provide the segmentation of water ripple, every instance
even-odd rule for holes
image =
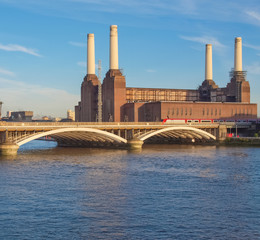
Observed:
[[[259,148],[231,148],[210,146],[206,147],[198,146],[163,146],[155,145],[146,147],[140,152],[129,152],[125,150],[115,150],[55,148],[54,143],[40,143],[36,141],[29,145],[23,147],[16,158],[9,159],[1,157],[0,162],[0,239],[180,239],[260,239],[260,169]]]

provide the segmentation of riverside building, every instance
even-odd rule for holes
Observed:
[[[116,25],[110,26],[110,67],[106,74],[102,84],[102,93],[100,97],[98,96],[100,83],[95,71],[95,57],[94,34],[88,34],[87,51],[87,74],[84,79],[81,86],[81,100],[75,108],[75,120],[81,122],[90,122],[101,121],[98,117],[98,107],[102,98],[102,122],[139,122],[160,121],[165,118],[184,119],[225,119],[240,120],[253,119],[257,118],[257,104],[250,102],[250,85],[246,78],[246,71],[243,71],[242,64],[242,39],[239,37],[235,38],[234,61],[234,67],[230,73],[230,80],[224,88],[220,88],[213,80],[212,67],[212,44],[206,44],[205,55],[205,79],[198,89],[191,90],[183,89],[145,88],[126,87],[126,80],[122,73],[118,67],[118,34]]]

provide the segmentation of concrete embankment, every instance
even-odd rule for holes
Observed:
[[[246,146],[259,146],[260,148],[260,137],[240,137],[236,138],[226,138],[222,143],[221,141],[221,145],[229,145]]]

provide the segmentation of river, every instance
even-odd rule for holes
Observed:
[[[54,142],[34,141],[19,148],[17,157],[13,158],[0,157],[0,239],[180,239],[260,239],[260,148],[174,145],[154,145],[144,146],[144,150],[137,152],[130,152],[126,150],[116,150],[69,148],[56,148]]]

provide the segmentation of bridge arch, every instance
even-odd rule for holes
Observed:
[[[34,134],[17,141],[16,145],[20,146],[38,138],[42,137],[49,136],[55,139],[57,142],[62,141],[66,141],[71,143],[75,143],[79,141],[84,142],[105,142],[122,144],[126,144],[127,140],[117,135],[102,130],[91,128],[60,128],[62,129],[57,129],[39,133]]]
[[[144,141],[154,136],[158,136],[168,138],[190,138],[199,139],[216,140],[216,137],[213,135],[203,130],[192,127],[178,126],[174,126],[176,127],[170,127],[154,131],[143,134],[138,137],[140,140]]]

